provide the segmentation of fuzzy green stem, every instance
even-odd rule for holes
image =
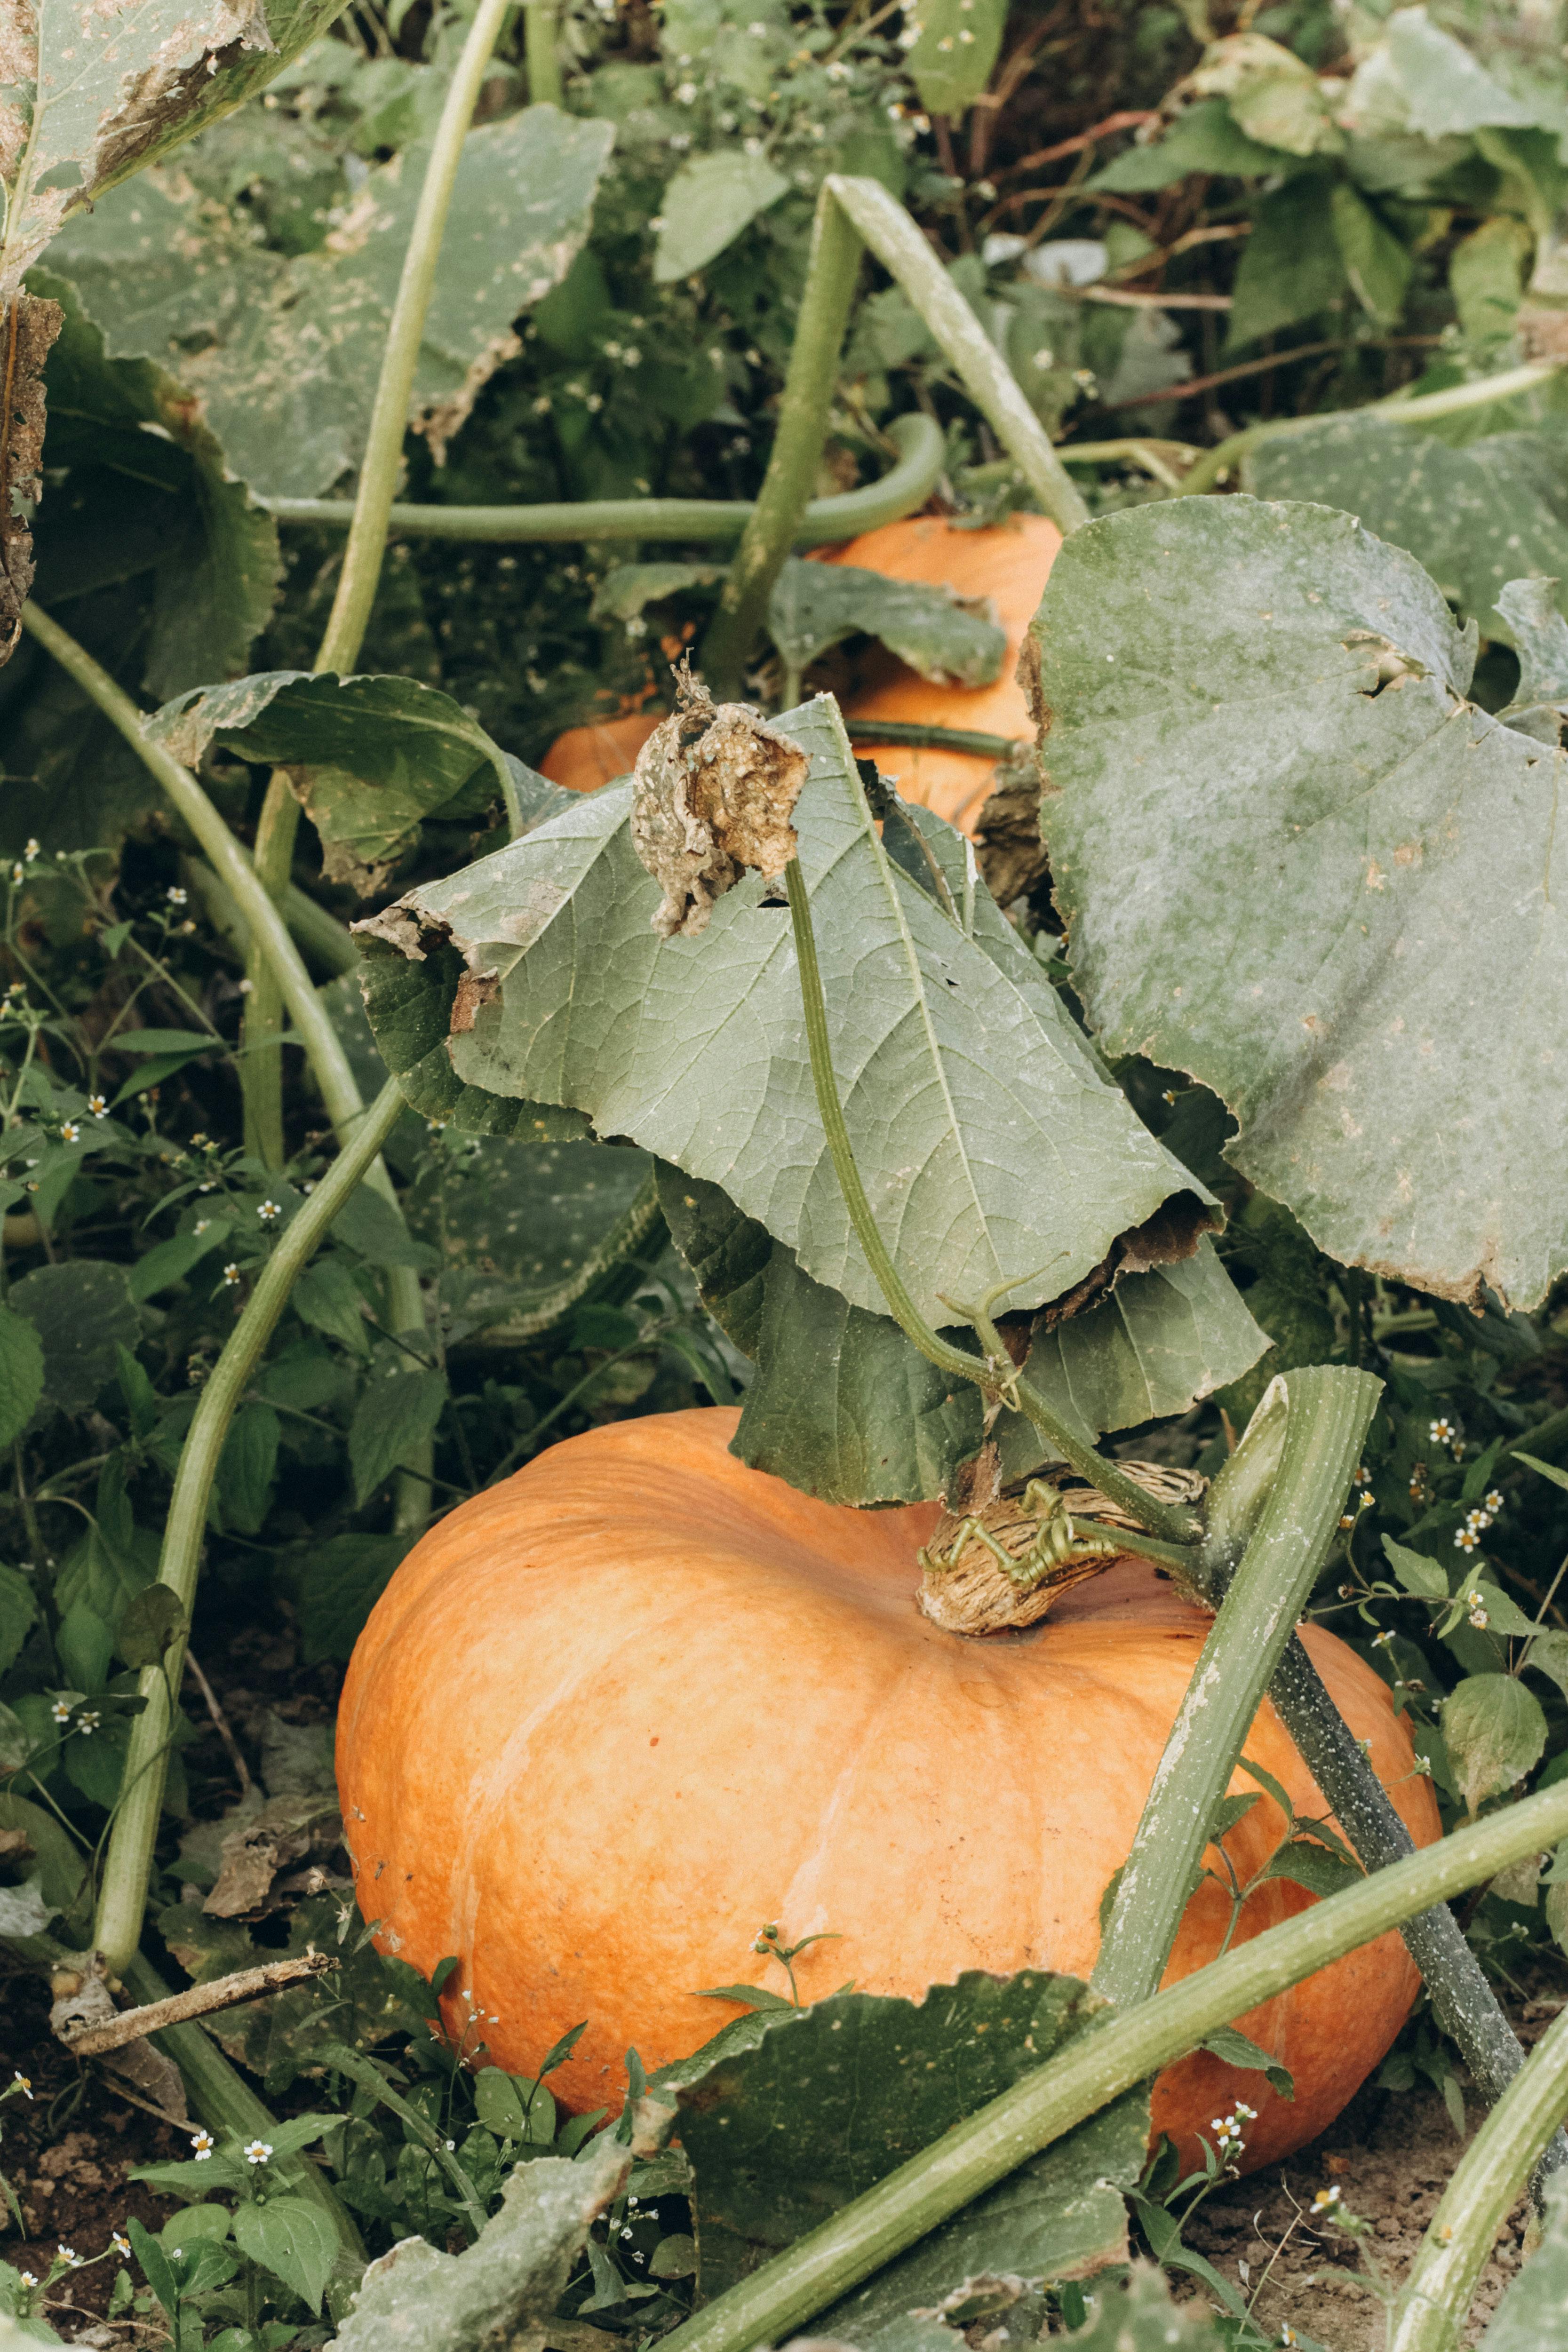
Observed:
[[[331,608],[314,666],[318,673],[348,674],[356,663],[378,586],[418,357],[456,175],[480,86],[510,0],[481,0],[444,101],[407,246],[383,356],[343,560]],[[272,1168],[284,1163],[281,1039],[284,1006],[274,961],[257,939],[248,963],[242,1072],[246,1145]],[[275,902],[282,900],[290,875],[300,808],[284,771],[276,770],[270,779],[257,832],[255,867],[260,884]]]
[[[276,2119],[224,2056],[203,2026],[191,2022],[163,2028],[149,2039],[178,2066],[189,2100],[203,2123],[211,2128],[270,2142],[276,2126]],[[287,2160],[284,2176],[290,2193],[306,2199],[326,2217],[340,2240],[344,2259],[362,2269],[367,2255],[354,2221],[318,2167],[300,2156]],[[172,1990],[139,1951],[132,1955],[119,1974],[142,2003],[167,1999]]]
[[[1152,1497],[1114,1464],[1069,1431],[1012,1364],[993,1325],[980,1331],[985,1358],[954,1348],[929,1327],[910,1297],[880,1234],[860,1178],[837,1084],[807,886],[797,858],[787,866],[785,878],[798,963],[805,1024],[819,1115],[849,1220],[890,1315],[919,1351],[942,1372],[977,1384],[990,1402],[1001,1399],[1023,1411],[1051,1446],[1103,1494],[1161,1538],[1174,1544],[1189,1543],[1199,1531],[1190,1516]]]
[[[1133,2085],[1196,2048],[1211,2032],[1432,1905],[1492,1876],[1510,1863],[1551,1844],[1568,1831],[1568,1785],[1560,1784],[1464,1829],[1387,1870],[1326,1898],[1127,2012],[1111,2013],[1048,2063],[1030,2074],[664,2338],[659,2352],[750,2352],[757,2345],[776,2344],[935,2227]]]
[[[658,497],[567,503],[474,507],[395,502],[389,509],[389,532],[401,539],[445,539],[495,543],[553,543],[607,541],[737,541],[754,510],[753,502]],[[840,542],[914,512],[925,504],[946,467],[946,446],[939,425],[918,411],[893,419],[887,431],[900,453],[890,470],[875,481],[807,503],[793,544],[797,548]],[[355,509],[349,499],[275,498],[258,501],[279,521],[347,529]]]
[[[1153,1780],[1119,1885],[1091,1980],[1096,1990],[1123,2009],[1151,1999],[1165,1969],[1206,1845],[1215,1802],[1226,1790],[1254,1717],[1332,1540],[1382,1384],[1368,1373],[1320,1366],[1290,1372],[1283,1457],[1188,1686]]]
[[[1399,425],[1423,423],[1517,396],[1550,379],[1564,363],[1555,360],[1527,363],[1497,375],[1412,398],[1395,394],[1355,411],[1339,413],[1334,421],[1344,422],[1346,416]],[[1325,421],[1321,415],[1273,419],[1232,435],[1199,457],[1180,484],[1182,496],[1211,491],[1246,455],[1263,443],[1309,431]]]
[[[167,1517],[157,1581],[174,1592],[187,1624],[193,1605],[213,1481],[234,1414],[287,1303],[294,1281],[369,1169],[405,1104],[395,1081],[390,1079],[331,1166],[282,1232],[200,1396],[182,1452]],[[94,1937],[112,1971],[121,1972],[138,1947],[146,1897],[148,1873],[161,1810],[171,1725],[171,1696],[184,1666],[184,1633],[174,1640],[159,1664],[143,1669],[139,1686],[144,1707],[132,1723],[119,1805],[110,1840]]]
[[[563,97],[555,0],[526,0],[524,10],[526,73],[530,104],[563,104]]]
[[[1046,511],[1066,536],[1089,520],[1088,509],[1067,473],[1042,424],[1030,407],[1002,355],[909,213],[877,180],[834,174],[825,184],[869,248],[899,283]]]
[[[1390,2319],[1387,2352],[1458,2352],[1479,2277],[1503,2223],[1568,2108],[1568,2010],[1559,2014],[1505,2093],[1486,2116],[1447,2186]]]
[[[714,694],[721,697],[736,693],[765,615],[773,583],[799,532],[815,482],[828,422],[839,354],[858,276],[862,242],[825,186],[816,209],[807,271],[769,464],[756,505],[745,526],[702,647],[701,667]]]
[[[317,671],[348,674],[357,661],[380,576],[421,343],[458,163],[490,56],[512,0],[479,0],[442,107],[408,243],[384,352],[342,572],[315,666]]]

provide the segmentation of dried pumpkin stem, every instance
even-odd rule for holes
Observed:
[[[805,1030],[819,1114],[850,1222],[891,1317],[920,1352],[942,1372],[977,1384],[989,1403],[1004,1402],[1024,1412],[1055,1452],[1136,1521],[1173,1546],[1190,1545],[1202,1530],[1189,1514],[1152,1496],[1121,1468],[1067,1428],[1022,1374],[1016,1370],[994,1326],[979,1309],[974,1318],[985,1355],[981,1357],[950,1345],[925,1322],[906,1288],[877,1225],[858,1172],[834,1071],[826,1006],[806,881],[797,858],[784,874],[799,970]]]
[[[1342,1367],[1316,1367],[1290,1372],[1282,1458],[1178,1711],[1122,1872],[1091,1981],[1097,1990],[1123,2009],[1150,2000],[1159,1985],[1208,1843],[1215,1802],[1225,1794],[1260,1702],[1330,1548],[1382,1385],[1373,1375]]]
[[[1480,2275],[1508,2214],[1568,2109],[1568,2014],[1565,2009],[1553,2021],[1510,2085],[1484,2120],[1446,2188],[1389,2320],[1386,2352],[1457,2352]]]
[[[1275,1927],[1135,2008],[1113,2015],[979,2110],[663,2339],[660,2352],[747,2352],[759,2344],[777,2343],[1026,2161],[1131,2087],[1194,2050],[1214,2031],[1421,1911],[1496,1874],[1510,1863],[1553,1843],[1568,1831],[1568,1786],[1559,1784],[1468,1827]]]
[[[395,1080],[389,1080],[323,1178],[285,1227],[203,1390],[182,1453],[168,1513],[157,1581],[174,1592],[187,1624],[194,1601],[213,1481],[233,1416],[289,1298],[294,1282],[335,1218],[372,1166],[405,1104]],[[180,1632],[159,1664],[142,1670],[139,1688],[144,1707],[132,1723],[119,1802],[110,1834],[94,1937],[112,1972],[121,1973],[138,1947],[166,1771],[174,1688],[178,1685],[185,1636]]]

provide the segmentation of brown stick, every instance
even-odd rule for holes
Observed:
[[[1324,341],[1289,349],[1204,376],[1185,379],[1165,389],[1101,404],[1108,409],[1135,407],[1170,400],[1184,400],[1193,394],[1306,358],[1356,350],[1436,346],[1441,340],[1436,336],[1408,336],[1362,341]]]
[[[1042,166],[1070,153],[1076,153],[1104,137],[1124,130],[1132,129],[1157,119],[1157,110],[1124,110],[1111,115],[1085,132],[1025,156],[1007,167],[1008,174]]]
[[[242,1796],[249,1793],[253,1783],[245,1758],[211,1685],[192,1652],[187,1647],[184,1666],[198,1686],[212,1721],[237,1771]]]
[[[61,2038],[69,2050],[79,2055],[99,2055],[169,2026],[226,2009],[328,1971],[340,1964],[331,1954],[310,1953],[239,1971],[119,2014],[113,2019]]]

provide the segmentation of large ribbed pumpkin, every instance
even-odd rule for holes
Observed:
[[[1206,1625],[1143,1563],[1121,1561],[1028,1631],[974,1642],[940,1630],[916,1611],[916,1549],[934,1526],[934,1506],[863,1513],[815,1501],[728,1454],[737,1415],[714,1408],[607,1425],[562,1444],[435,1527],[399,1568],[354,1651],[339,1716],[338,1774],[361,1906],[383,1947],[426,1971],[458,1955],[445,2000],[455,2026],[477,2005],[492,2056],[523,2073],[580,2020],[588,2027],[556,2084],[576,2109],[619,2105],[628,2044],[648,2067],[693,2051],[735,2013],[696,1989],[778,1976],[751,1948],[764,1920],[793,1938],[834,1930],[797,1965],[808,1999],[840,1986],[913,1996],[964,1969],[1091,1969],[1100,1895],[1128,1847]],[[1296,2076],[1295,2104],[1202,2055],[1159,2078],[1154,2123],[1186,2143],[1239,2095],[1260,2110],[1246,2155],[1259,2163],[1304,2144],[1328,2124],[1384,2053],[1406,2014],[1417,1980],[1398,1938],[1388,1936],[1237,2021]],[[1331,1634],[1306,1629],[1312,1657],[1418,1842],[1438,1834],[1435,1804],[1379,1678]],[[1324,1811],[1290,1741],[1265,1706],[1247,1746],[1306,1813]],[[1206,1885],[1189,1906],[1170,1972],[1185,1974],[1215,1955],[1227,1906]],[[1231,1835],[1231,1853],[1250,1874],[1281,1834],[1278,1810],[1265,1799]],[[1247,1906],[1243,1940],[1308,1903],[1301,1890],[1273,1881]]]
[[[848,717],[863,721],[883,719],[1033,739],[1035,725],[1016,675],[1019,655],[1061,540],[1056,526],[1040,515],[1021,515],[1002,525],[965,531],[941,517],[919,517],[881,527],[846,544],[824,560],[867,568],[895,578],[950,586],[962,595],[991,598],[1008,640],[1000,677],[991,687],[974,689],[933,685],[888,654],[871,658],[864,688],[846,705]],[[925,805],[971,834],[992,783],[994,761],[987,757],[941,750],[886,745],[858,736],[855,748],[896,781],[903,798]]]

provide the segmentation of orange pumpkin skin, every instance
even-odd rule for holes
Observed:
[[[824,560],[863,567],[900,579],[947,585],[964,596],[989,596],[1006,633],[1007,648],[998,678],[991,687],[974,689],[932,685],[890,656],[881,659],[867,687],[847,704],[847,716],[861,721],[879,719],[1033,739],[1035,724],[1016,674],[1019,655],[1062,537],[1045,517],[1023,515],[1006,524],[965,532],[941,517],[922,517],[883,526],[849,542]],[[992,784],[994,761],[976,755],[858,740],[855,748],[897,782],[900,793],[971,833]]]
[[[588,793],[629,773],[643,745],[667,713],[635,713],[610,721],[570,729],[556,739],[540,763],[540,773],[562,788]]]
[[[791,1938],[832,1929],[796,1966],[807,2000],[842,1985],[914,1997],[966,1969],[1090,1971],[1101,1892],[1125,1854],[1207,1623],[1141,1562],[1121,1561],[1026,1633],[973,1642],[938,1630],[915,1610],[915,1549],[932,1528],[935,1506],[861,1513],[813,1500],[727,1453],[738,1415],[712,1408],[612,1424],[563,1443],[440,1522],[400,1566],[354,1650],[339,1715],[338,1774],[361,1906],[382,1946],[429,1973],[447,1954],[460,1958],[445,2002],[455,2032],[478,2011],[491,2056],[523,2073],[580,2020],[589,2026],[555,2084],[575,2109],[619,2105],[628,2044],[649,2068],[695,2050],[736,2012],[696,1989],[778,1975],[751,1947],[764,1920]],[[1158,2078],[1153,2121],[1194,2157],[1197,2134],[1241,2097],[1258,2109],[1244,2160],[1277,2158],[1322,2130],[1389,2047],[1418,1984],[1401,1942],[1391,1935],[1237,2021],[1296,2075],[1296,2103],[1201,2054]],[[1436,1805],[1381,1681],[1332,1635],[1306,1629],[1313,1658],[1418,1843],[1439,1833]],[[1308,1815],[1327,1811],[1268,1705],[1247,1745]],[[1206,1884],[1189,1906],[1167,1974],[1179,1978],[1215,1956],[1229,1906]],[[1249,1875],[1280,1836],[1279,1811],[1265,1798],[1230,1837],[1237,1865]],[[1304,1891],[1273,1881],[1247,1905],[1241,1940],[1308,1904]]]

